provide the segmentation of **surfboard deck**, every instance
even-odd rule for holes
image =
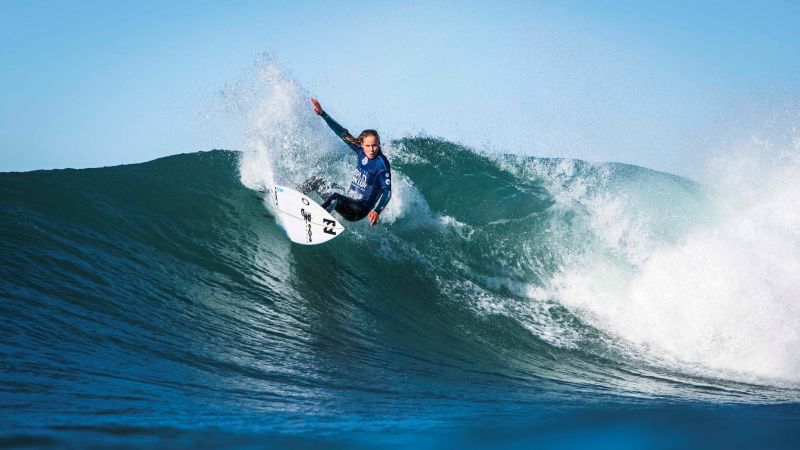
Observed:
[[[300,192],[284,186],[274,186],[272,198],[276,213],[276,221],[292,242],[304,245],[315,245],[324,243],[340,235],[345,229],[338,221],[316,202]]]

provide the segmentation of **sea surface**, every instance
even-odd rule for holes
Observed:
[[[386,142],[384,150],[392,161],[394,196],[379,226],[346,222],[347,232],[327,244],[307,247],[291,243],[276,224],[266,200],[271,180],[294,186],[316,172],[340,183],[348,178],[355,158],[335,143],[313,155],[270,148],[271,162],[263,163],[264,152],[210,151],[170,156],[145,163],[99,168],[0,173],[0,447],[374,448],[800,448],[800,231],[794,185],[779,182],[746,199],[673,175],[628,165],[478,152],[443,139],[421,136]]]

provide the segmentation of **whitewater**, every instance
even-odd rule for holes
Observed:
[[[748,423],[774,416],[797,419],[800,385],[800,139],[759,153],[749,148],[713,162],[713,180],[704,183],[631,165],[479,151],[432,135],[385,137],[383,150],[393,164],[393,196],[377,227],[357,222],[331,243],[308,248],[291,244],[274,221],[265,194],[276,184],[295,186],[314,174],[345,183],[351,174],[352,156],[310,109],[307,90],[271,62],[221,93],[225,104],[247,124],[245,149],[189,153],[126,166],[0,174],[0,351],[2,380],[3,442],[7,445],[115,444],[124,437],[140,444],[232,446],[268,442],[281,446],[327,444],[405,446],[409,434],[519,425],[538,436],[546,433],[534,423],[574,424],[575,415],[602,408],[614,415],[657,409],[642,426],[648,439],[661,440],[653,425],[689,416],[683,435],[703,432],[707,409],[743,415]],[[768,424],[761,427],[776,436],[797,436],[796,427]],[[443,448],[462,439],[446,433]],[[582,415],[581,423],[598,424],[595,417]],[[329,112],[352,130],[359,126]],[[209,429],[224,432],[207,442]]]

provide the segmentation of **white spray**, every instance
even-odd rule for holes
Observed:
[[[580,255],[567,258],[561,270],[551,279],[550,294],[596,327],[630,344],[635,357],[659,362],[685,372],[765,384],[796,386],[800,381],[800,144],[796,139],[787,149],[763,151],[767,142],[754,140],[745,150],[714,160],[711,180],[716,193],[702,211],[704,218],[672,239],[658,240],[665,222],[644,199],[623,195],[579,192],[576,196],[588,215],[582,225],[593,240]],[[575,200],[562,193],[558,198]]]
[[[276,184],[296,185],[303,181],[333,149],[334,141],[317,116],[313,114],[309,102],[310,95],[292,78],[281,70],[273,58],[267,56],[257,62],[242,80],[225,88],[223,95],[230,108],[240,114],[247,125],[246,132],[245,149],[240,164],[240,178],[242,183],[249,188],[261,190],[269,189]]]
[[[240,81],[225,88],[222,93],[229,110],[240,116],[247,125],[245,147],[240,163],[240,180],[248,188],[264,191],[270,189],[276,184],[296,186],[312,176],[321,176],[346,188],[350,182],[354,159],[347,149],[314,112],[309,101],[311,96],[300,83],[282,70],[273,57],[263,56]],[[382,224],[390,224],[405,217],[411,226],[440,226],[444,223],[442,218],[435,217],[411,181],[402,173],[393,168],[392,200],[381,216]],[[402,159],[406,153],[402,148],[394,149],[388,137],[382,136],[382,151],[391,159]]]

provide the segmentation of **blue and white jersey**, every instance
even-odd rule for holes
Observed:
[[[352,144],[350,147],[357,151],[357,157],[356,168],[353,174],[352,182],[346,195],[358,201],[368,208],[372,208],[377,200],[381,192],[384,188],[391,189],[391,173],[390,164],[387,158],[380,151],[371,161],[366,155],[362,148],[356,144]]]

